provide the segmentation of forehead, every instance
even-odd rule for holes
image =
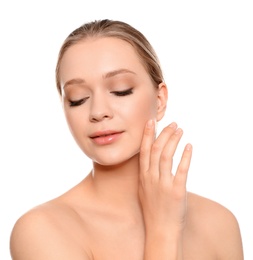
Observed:
[[[60,67],[60,78],[64,81],[69,80],[69,77],[78,77],[85,73],[86,78],[88,75],[99,75],[107,73],[109,71],[120,69],[127,69],[133,71],[137,74],[147,74],[145,69],[138,54],[134,48],[131,44],[123,40],[117,38],[109,37],[105,37],[103,38],[90,38],[82,41],[69,47],[63,56]]]

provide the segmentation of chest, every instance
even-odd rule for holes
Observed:
[[[93,252],[94,260],[110,260],[114,259],[127,260],[143,260],[144,252],[145,237],[145,233],[143,225],[126,225],[118,222],[114,222],[106,225],[104,223],[99,229],[99,225],[93,228],[93,231],[89,241],[92,252]],[[204,238],[190,232],[186,232],[184,239],[184,260],[212,260],[216,259],[213,254],[212,248],[210,248],[210,244]]]
[[[144,228],[141,224],[139,225],[120,223],[117,221],[109,223],[104,223],[93,228],[92,235],[90,238],[90,245],[94,256],[94,260],[110,260],[114,259],[127,260],[143,260],[143,256],[145,239],[145,233]]]

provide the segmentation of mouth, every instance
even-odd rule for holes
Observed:
[[[105,130],[107,131],[102,131],[96,132],[91,135],[90,136],[91,139],[103,137],[114,135],[122,133],[124,131],[117,131]]]
[[[123,132],[124,131],[117,131],[107,130],[105,131],[101,131],[93,133],[90,137],[95,144],[100,145],[105,145],[110,144],[114,142],[120,138]]]

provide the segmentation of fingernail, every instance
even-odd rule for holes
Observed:
[[[177,135],[182,134],[182,129],[180,128],[178,128],[175,133]]]
[[[171,128],[176,128],[177,126],[178,125],[174,122],[173,122],[168,126]]]
[[[186,146],[186,150],[190,151],[192,149],[192,145],[191,144],[187,144]]]
[[[147,128],[149,128],[153,127],[153,120],[151,119],[147,122],[147,126],[146,124]]]

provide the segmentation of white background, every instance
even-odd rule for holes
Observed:
[[[160,125],[159,129],[174,120],[183,128],[185,133],[179,151],[187,141],[194,145],[194,153],[188,183],[188,190],[222,203],[234,213],[240,224],[246,260],[253,260],[253,190],[252,186],[253,164],[253,93],[253,10],[252,1],[239,0],[187,1],[131,1],[104,0],[98,1],[22,1],[1,1],[0,9],[0,164],[0,260],[9,260],[9,237],[12,227],[19,216],[34,206],[61,194],[82,180],[90,169],[91,164],[79,149],[73,140],[66,125],[54,81],[54,72],[58,51],[63,41],[71,31],[85,22],[97,19],[108,18],[126,21],[144,33],[156,49],[161,61],[169,91],[168,111],[166,117]]]

